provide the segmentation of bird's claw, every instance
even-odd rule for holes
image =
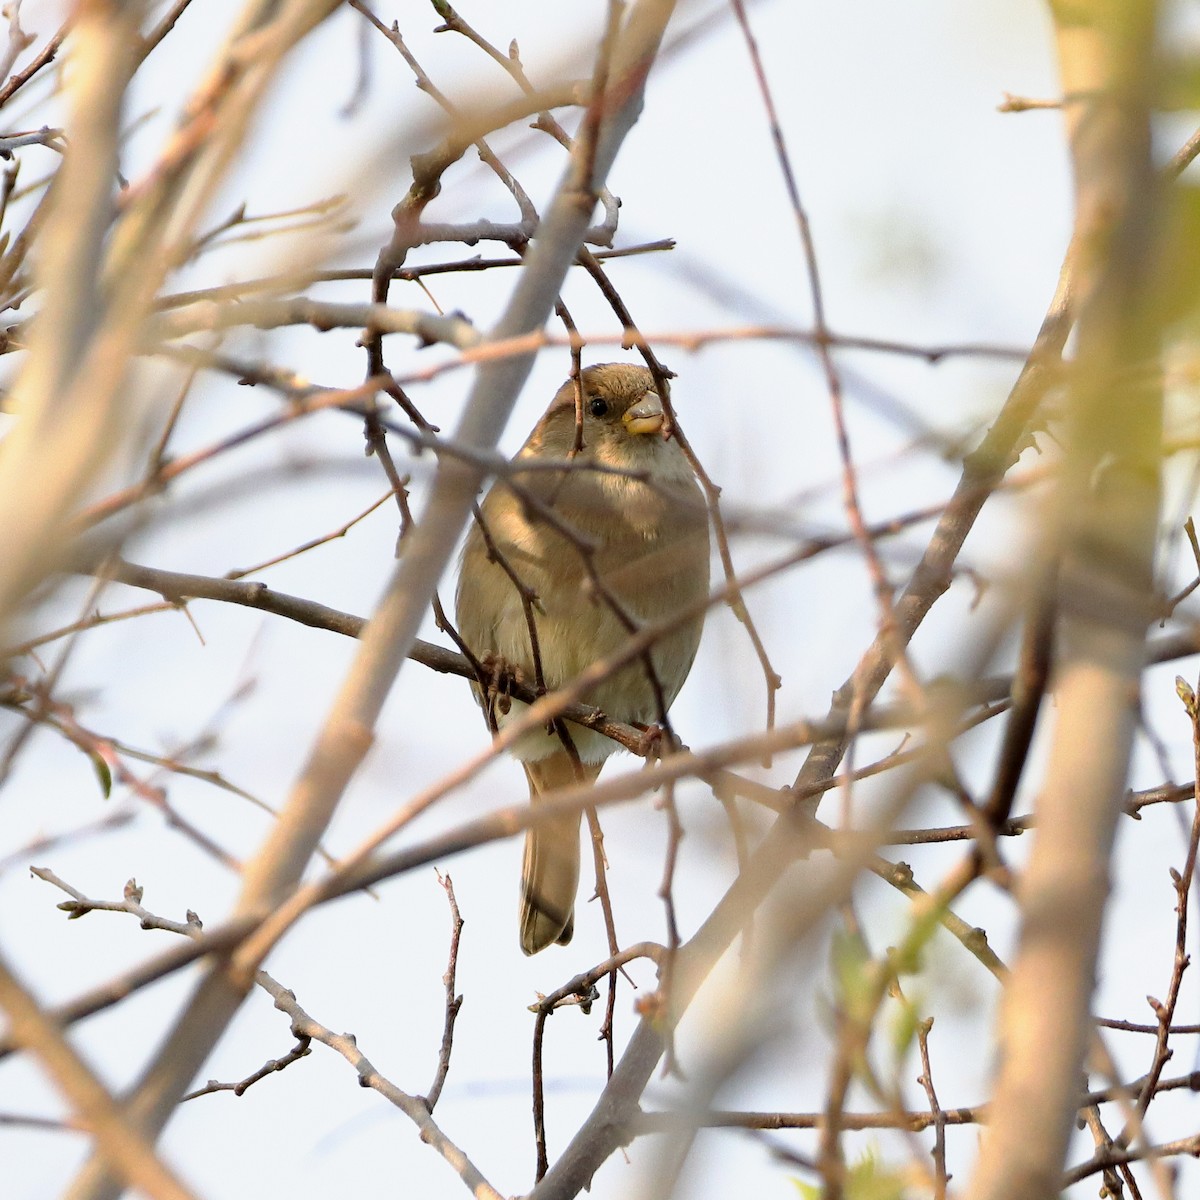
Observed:
[[[486,690],[484,698],[486,711],[503,716],[509,712],[511,705],[511,689],[513,684],[524,685],[525,679],[523,670],[517,665],[511,663],[501,655],[494,653],[488,653],[481,658],[480,663],[488,677]]]
[[[665,728],[657,723],[653,723],[642,729],[637,748],[635,752],[640,756],[648,760],[654,760],[662,757],[662,752],[668,741]]]

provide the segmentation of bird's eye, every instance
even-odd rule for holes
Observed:
[[[591,396],[588,401],[588,411],[594,418],[602,418],[608,414],[609,410],[609,402],[604,398],[600,396]]]

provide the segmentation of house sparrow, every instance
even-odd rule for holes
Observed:
[[[609,362],[582,371],[582,448],[569,468],[515,474],[514,483],[530,498],[527,504],[500,480],[491,487],[480,508],[487,539],[476,521],[465,541],[457,593],[457,624],[465,644],[480,661],[508,668],[530,685],[538,683],[537,660],[547,690],[565,685],[590,664],[620,650],[631,634],[615,607],[638,628],[692,608],[708,594],[709,538],[702,493],[679,443],[663,436],[664,415],[651,372],[641,366]],[[525,955],[571,939],[580,867],[580,814],[540,822],[525,835],[519,938]],[[596,731],[563,725],[578,761],[560,733],[545,728],[524,733],[510,749],[526,771],[532,803],[548,790],[594,781],[616,743]],[[654,681],[644,659],[634,659],[581,697],[619,722],[652,724],[662,716]],[[576,440],[576,389],[570,380],[564,384],[514,460],[568,461]],[[693,611],[649,650],[665,711],[686,680],[700,640],[704,614]],[[509,572],[532,592],[537,657],[521,595]],[[644,473],[648,481],[590,469],[594,465]],[[493,714],[499,726],[526,707],[515,700],[507,711]],[[591,548],[591,575],[583,545]]]

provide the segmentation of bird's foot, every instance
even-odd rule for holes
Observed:
[[[511,707],[511,690],[514,684],[524,686],[526,682],[524,672],[521,667],[510,662],[501,655],[489,652],[479,662],[488,676],[485,697],[485,710],[491,714],[506,715]]]
[[[635,753],[649,761],[653,761],[662,757],[664,752],[673,749],[673,743],[666,729],[657,722],[646,726],[639,726],[641,734]]]

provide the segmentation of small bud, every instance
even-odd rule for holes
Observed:
[[[1195,692],[1182,676],[1176,676],[1175,684],[1177,694],[1183,703],[1189,716],[1195,721],[1197,714],[1197,705]]]

